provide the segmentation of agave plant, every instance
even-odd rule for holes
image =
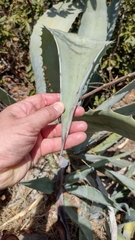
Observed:
[[[135,182],[131,178],[133,172],[134,166],[129,169],[131,169],[126,177],[114,171],[106,170],[106,164],[111,164],[120,168],[131,165],[128,161],[120,161],[121,158],[132,153],[130,152],[112,157],[106,157],[102,156],[103,152],[117,141],[123,136],[135,140],[135,135],[132,133],[135,128],[135,122],[131,115],[134,115],[134,105],[129,105],[124,108],[120,108],[114,111],[109,109],[135,86],[135,80],[102,104],[97,109],[88,111],[81,119],[85,120],[88,124],[88,137],[85,142],[74,149],[74,154],[67,154],[74,171],[65,175],[63,170],[69,162],[65,158],[63,154],[63,150],[70,127],[76,105],[79,104],[83,105],[83,101],[79,101],[80,97],[89,90],[90,81],[94,81],[96,69],[99,65],[101,59],[112,42],[110,42],[117,18],[120,2],[119,0],[112,0],[108,8],[106,1],[86,0],[67,1],[58,3],[48,10],[45,13],[38,21],[34,28],[31,38],[30,47],[31,60],[35,75],[37,93],[53,91],[54,92],[60,92],[61,101],[65,104],[65,111],[62,116],[62,140],[59,167],[55,184],[49,178],[44,178],[22,183],[27,186],[44,192],[50,194],[57,189],[56,195],[59,219],[63,226],[65,233],[65,239],[71,239],[65,217],[64,210],[74,222],[79,225],[79,240],[94,239],[92,229],[91,222],[93,217],[102,218],[102,211],[106,216],[106,220],[104,225],[108,239],[124,239],[124,236],[117,229],[115,214],[118,210],[122,211],[123,205],[129,214],[130,210],[124,202],[122,206],[116,202],[120,191],[117,191],[111,199],[97,174],[97,170],[109,177],[133,192],[135,191]],[[82,12],[81,22],[76,33],[71,32],[71,26],[75,19]],[[76,195],[76,199],[80,198],[77,208],[81,207],[83,211],[75,211],[70,200],[70,194]],[[95,147],[90,149],[91,144],[107,134],[109,135],[105,141]],[[76,159],[82,158],[86,165],[81,161],[79,165],[76,164]],[[64,193],[64,202],[62,192],[63,188],[66,193]],[[130,234],[126,232],[126,226],[125,225],[125,234]],[[90,209],[93,205],[93,210]]]

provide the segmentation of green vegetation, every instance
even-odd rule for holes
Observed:
[[[29,57],[29,46],[30,36],[32,32],[33,27],[40,15],[42,15],[45,10],[48,6],[49,3],[42,0],[38,1],[34,0],[30,1],[12,0],[0,0],[0,53],[1,57],[0,62],[1,67],[0,80],[1,86],[7,90],[3,77],[3,76],[7,75],[12,78],[18,79],[18,81],[27,85],[27,81],[33,82],[34,80],[33,72],[31,68]],[[24,72],[24,74],[21,73]]]
[[[135,79],[131,82],[126,81],[126,86],[117,92],[105,101],[105,97],[95,97],[95,110],[89,109],[81,119],[88,123],[87,140],[81,145],[76,147],[69,152],[63,153],[63,149],[70,126],[74,110],[81,96],[88,91],[93,82],[108,82],[113,80],[117,76],[125,75],[134,71],[135,61],[134,57],[135,39],[135,24],[134,5],[133,1],[121,1],[121,7],[119,11],[119,0],[114,0],[110,1],[112,5],[106,9],[106,1],[98,2],[91,0],[82,17],[81,22],[78,27],[78,34],[73,34],[69,33],[73,23],[78,16],[85,8],[85,1],[70,1],[58,4],[48,10],[47,13],[39,18],[47,7],[42,1],[31,1],[31,5],[27,0],[23,5],[21,1],[8,1],[1,3],[1,13],[2,17],[1,24],[0,36],[3,47],[3,55],[6,50],[7,39],[12,44],[8,46],[9,54],[15,47],[14,41],[22,52],[28,49],[29,38],[31,34],[30,49],[31,59],[35,75],[36,85],[37,92],[49,92],[51,88],[56,93],[61,87],[61,99],[67,108],[62,117],[62,146],[60,156],[60,162],[54,179],[44,178],[22,183],[22,184],[46,193],[51,195],[55,190],[58,206],[57,204],[58,215],[61,222],[60,232],[64,230],[67,234],[65,239],[70,240],[70,236],[64,216],[64,210],[73,222],[79,226],[78,240],[93,240],[92,221],[96,219],[99,221],[104,218],[102,225],[108,239],[132,239],[135,235],[135,212],[134,203],[130,206],[127,201],[129,195],[135,193],[135,182],[132,177],[134,172],[135,164],[124,158],[135,151],[134,149],[122,154],[116,154],[110,157],[104,155],[107,149],[123,137],[129,138],[135,141],[135,120],[131,116],[135,117],[134,103],[115,109],[114,111],[110,110],[114,105],[135,87]],[[104,177],[114,182],[115,188],[106,191],[107,184],[104,180]],[[63,174],[63,164],[65,169],[69,163],[72,172]],[[117,222],[117,212],[122,215],[124,211],[124,217],[121,222]],[[26,65],[29,73],[31,71],[31,66],[27,57]],[[80,101],[80,105],[89,107],[89,102]],[[76,201],[75,207],[72,205],[71,196],[73,194]],[[33,21],[37,22],[31,36]],[[116,20],[117,24],[113,36],[112,35]],[[60,190],[64,196],[62,201]],[[122,173],[126,167],[126,174]],[[115,42],[110,42],[110,39],[115,40]],[[6,16],[2,15],[5,10]],[[97,69],[101,76],[96,73]],[[99,62],[103,56],[102,63]],[[30,79],[34,76],[30,74]],[[102,15],[102,22],[100,18]],[[107,49],[107,56],[105,54]]]
[[[101,69],[105,70],[104,69],[108,71],[108,73],[103,71],[103,74],[105,74],[105,79],[108,79],[108,81],[112,80],[114,78],[118,75],[119,77],[123,75],[127,75],[129,73],[133,72],[135,69],[135,60],[134,56],[135,46],[135,7],[134,0],[128,1],[130,0],[121,0],[121,7],[119,13],[116,27],[114,33],[112,37],[113,41],[115,38],[115,41],[111,48],[108,52],[108,57],[104,59],[101,65]]]
[[[8,0],[1,0],[0,3],[0,42],[3,47],[5,46],[7,40],[9,40],[12,45],[13,42],[15,37],[18,38],[19,43],[19,47],[23,49],[27,48],[28,50],[29,44],[29,40],[33,26],[39,17],[41,15],[42,15],[45,10],[47,6],[47,4],[45,4],[43,0],[39,1],[30,1],[32,5],[29,5],[29,1],[24,1],[23,4],[21,0],[14,0],[16,1]]]

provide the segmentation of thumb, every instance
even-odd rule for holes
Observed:
[[[64,110],[64,104],[61,102],[57,102],[53,104],[53,105],[42,108],[34,113],[27,117],[27,121],[32,125],[33,128],[34,126],[35,131],[39,131],[48,124],[54,121],[60,117]]]

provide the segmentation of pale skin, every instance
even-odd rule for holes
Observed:
[[[25,176],[29,169],[35,165],[41,157],[47,154],[54,152],[60,151],[61,145],[61,124],[56,124],[50,125],[53,121],[59,118],[64,110],[64,105],[60,102],[60,98],[59,94],[39,94],[25,99],[8,107],[0,113],[0,128],[1,132],[0,137],[0,189],[3,189],[9,186],[11,186],[18,182]],[[87,128],[87,124],[82,121],[77,121],[72,123],[70,131],[65,145],[65,149],[70,148],[83,142],[86,138],[85,132]],[[75,117],[84,115],[84,109],[81,107],[77,107],[75,111]]]

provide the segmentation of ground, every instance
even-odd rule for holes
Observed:
[[[26,187],[19,184],[17,184],[13,187],[0,192],[0,210],[1,214],[0,219],[0,231],[7,230],[19,237],[19,239],[29,239],[28,237],[32,236],[32,239],[41,239],[41,235],[29,235],[35,233],[41,234],[44,236],[43,239],[48,239],[58,240],[59,236],[57,230],[56,224],[57,218],[55,203],[55,195],[48,196],[40,192],[31,189]],[[45,156],[47,157],[41,159],[39,163],[35,168],[31,169],[23,180],[23,181],[27,181],[34,178],[46,176],[53,178],[54,174],[52,170],[52,163],[50,168],[50,163],[49,156]],[[28,88],[26,88],[23,83],[16,84],[12,79],[8,78],[8,82],[6,78],[5,81],[10,90],[10,94],[18,100],[18,101],[28,96],[29,90],[33,88],[33,87],[30,83]],[[121,140],[107,150],[106,154],[113,156],[117,150],[117,154],[134,148],[135,144],[134,142],[127,139],[122,138]],[[94,236],[94,240],[107,240],[105,232],[103,227],[105,219],[105,215],[101,220],[92,220],[91,223],[93,228]],[[118,103],[116,107],[121,106],[125,104],[133,102],[135,99],[134,89]],[[69,221],[69,226],[71,234],[73,240],[78,240],[78,227]],[[71,195],[70,198],[74,204],[76,201],[76,206],[78,206],[80,201],[78,198]],[[129,161],[133,161],[135,154],[130,155],[128,158]],[[107,187],[109,189],[111,189],[113,182],[108,182]],[[1,103],[0,106],[2,110],[5,106]],[[22,236],[28,233],[27,238]],[[53,155],[53,156],[55,160],[55,155]],[[105,176],[99,176],[102,178]]]

